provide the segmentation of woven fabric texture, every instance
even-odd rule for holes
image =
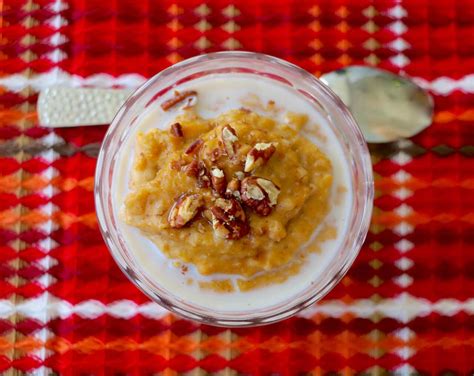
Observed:
[[[0,4],[0,370],[6,375],[145,375],[149,374],[230,375],[386,375],[473,375],[474,366],[474,2],[457,0],[214,0],[206,2],[199,0],[2,0]],[[291,319],[266,327],[228,330],[196,324],[170,314],[146,298],[121,273],[107,251],[98,228],[93,199],[93,178],[96,159],[106,126],[50,130],[38,125],[35,107],[39,90],[54,85],[135,88],[162,68],[200,53],[234,49],[257,51],[279,56],[317,75],[351,64],[373,65],[413,77],[433,94],[437,108],[432,126],[412,139],[371,147],[375,177],[376,196],[372,224],[364,246],[349,273],[322,302]]]

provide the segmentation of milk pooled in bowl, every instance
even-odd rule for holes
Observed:
[[[328,200],[328,212],[314,230],[311,239],[300,247],[305,258],[295,273],[288,273],[282,281],[275,281],[242,291],[237,283],[247,278],[237,273],[213,273],[205,275],[199,272],[193,263],[187,263],[177,259],[170,259],[157,245],[156,237],[122,220],[117,225],[122,238],[149,279],[155,280],[160,286],[184,301],[210,309],[217,309],[221,311],[250,311],[279,304],[306,289],[327,271],[328,266],[335,257],[345,236],[351,216],[352,195],[351,178],[346,157],[338,140],[320,109],[302,95],[286,85],[264,77],[259,78],[241,73],[230,73],[202,77],[185,83],[176,88],[179,92],[197,91],[196,103],[192,109],[199,118],[212,119],[243,108],[263,117],[272,119],[279,124],[286,124],[291,114],[305,114],[307,119],[299,132],[319,149],[330,161],[332,178]],[[118,153],[112,186],[114,211],[123,217],[124,205],[131,190],[129,184],[136,159],[137,135],[140,131],[145,133],[155,128],[167,130],[185,110],[186,101],[164,112],[159,103],[152,105],[140,116]],[[221,280],[230,282],[234,288],[230,291],[224,292],[217,289],[204,287]],[[273,165],[286,156],[276,153],[272,158]],[[250,209],[246,208],[247,215],[262,221]],[[279,198],[292,194],[291,189],[286,189]],[[305,226],[312,226],[311,220],[307,219]],[[249,237],[257,230],[251,228]],[[169,182],[173,182],[173,176],[168,176]],[[279,206],[285,203],[278,202],[275,209]],[[247,116],[237,112],[237,116]],[[307,245],[309,251],[303,252]],[[271,273],[278,274],[278,269]],[[226,240],[232,242],[241,240]]]

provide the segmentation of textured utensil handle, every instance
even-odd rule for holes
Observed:
[[[80,88],[52,87],[41,91],[39,95],[37,108],[39,117],[40,124],[49,127],[67,127],[89,125],[98,125],[111,123],[115,115],[123,104],[133,91],[128,89],[114,89]]]

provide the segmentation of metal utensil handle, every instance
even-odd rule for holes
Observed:
[[[133,91],[129,89],[112,89],[82,88],[52,87],[41,91],[39,95],[37,107],[40,124],[47,127],[68,127],[90,125],[110,124],[120,108]]]

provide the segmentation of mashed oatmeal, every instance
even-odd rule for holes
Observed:
[[[276,304],[307,289],[331,272],[331,267],[338,256],[351,219],[353,192],[349,158],[323,112],[295,90],[273,80],[237,73],[211,75],[180,83],[150,103],[133,121],[118,151],[111,185],[112,197],[111,205],[119,220],[115,223],[122,242],[130,252],[129,256],[150,282],[187,302],[204,307],[215,307],[217,302],[223,311],[251,311]]]
[[[304,114],[286,113],[286,124],[248,109],[238,109],[225,112],[214,118],[203,118],[191,109],[177,116],[167,129],[152,129],[136,136],[135,159],[131,175],[130,190],[126,198],[123,217],[128,224],[142,230],[166,256],[179,262],[193,264],[201,275],[227,274],[238,275],[237,284],[240,290],[247,290],[264,285],[283,281],[298,271],[308,252],[302,252],[302,246],[324,220],[329,210],[331,189],[333,182],[331,162],[325,153],[298,132],[308,120]],[[221,291],[232,291],[233,284],[221,278],[217,281],[202,282],[200,286]],[[328,236],[335,237],[336,233],[333,227]]]

